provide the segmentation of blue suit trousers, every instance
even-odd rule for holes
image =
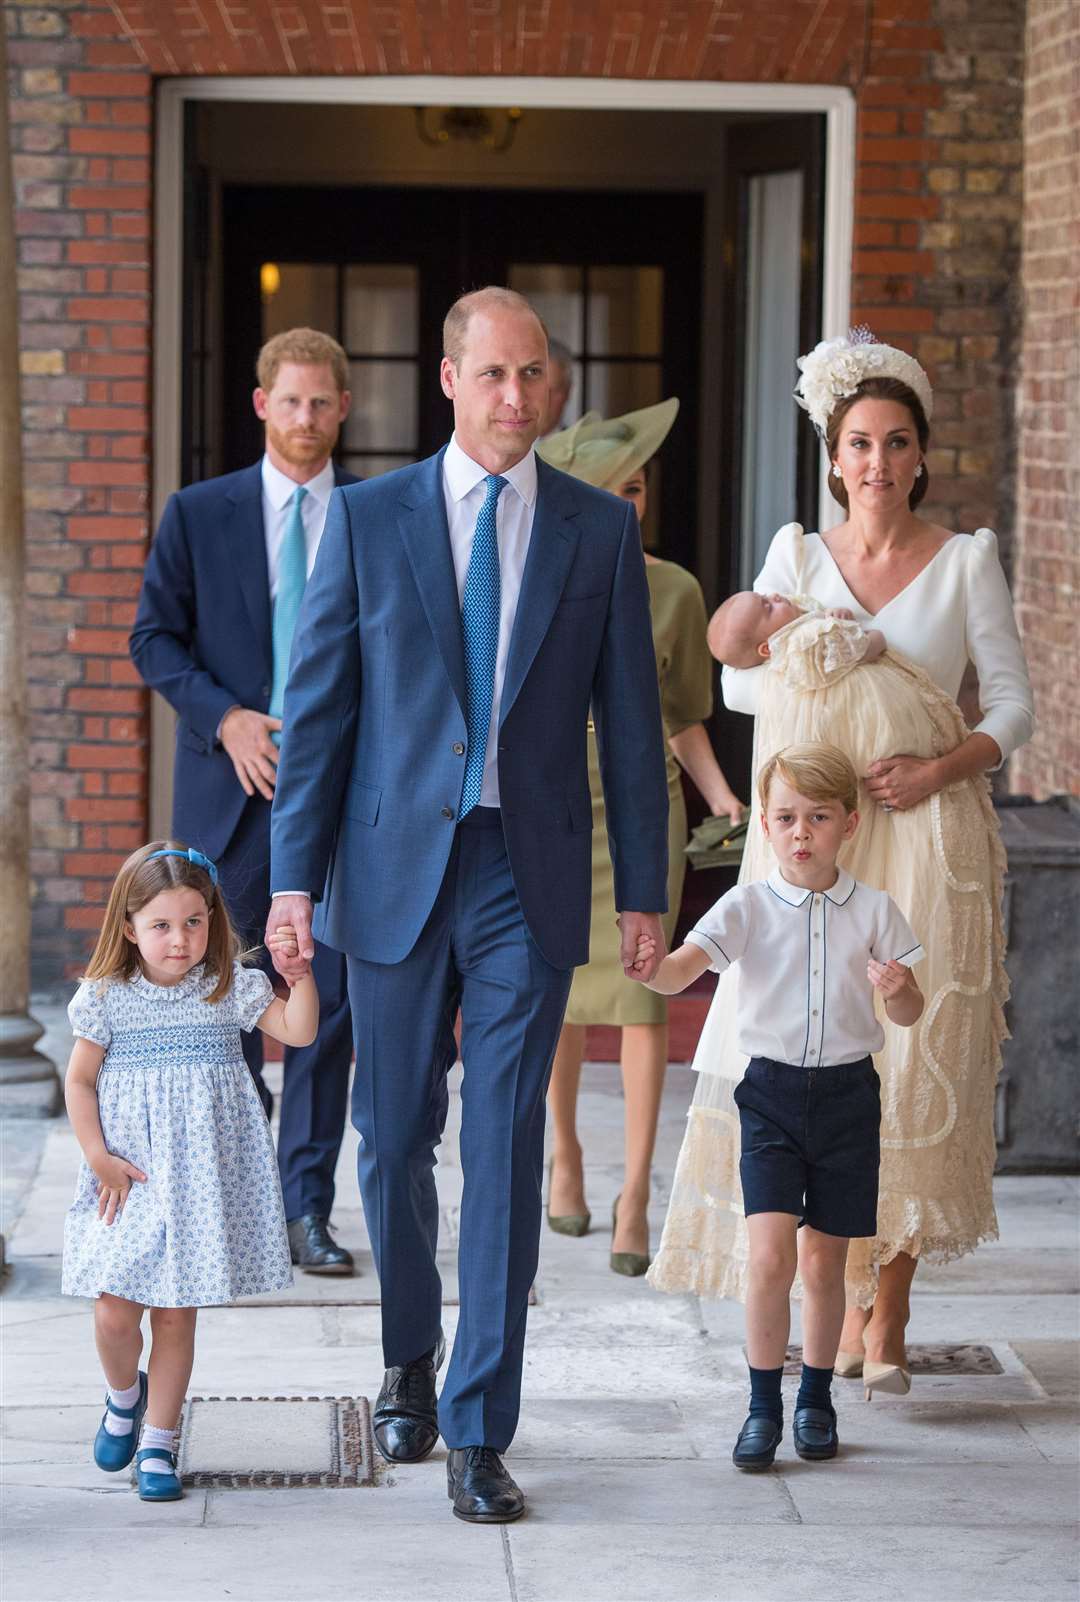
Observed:
[[[478,807],[459,824],[436,903],[412,951],[400,963],[382,964],[349,957],[348,985],[357,1048],[352,1117],[361,1137],[358,1165],[361,1194],[381,1286],[384,1362],[393,1367],[417,1358],[436,1345],[441,1322],[441,1283],[436,1264],[438,1204],[433,1171],[448,1109],[447,1075],[457,1056],[453,1025],[460,1006],[464,1072],[460,1145],[463,1179],[458,1249],[460,1309],[456,1338],[439,1405],[439,1426],[447,1446],[486,1445],[501,1451],[509,1445],[517,1425],[528,1298],[537,1265],[541,1219],[545,1097],[573,971],[549,965],[528,932],[514,888],[498,810]]]

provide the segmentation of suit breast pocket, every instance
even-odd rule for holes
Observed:
[[[201,755],[207,755],[209,748],[206,741],[185,723],[179,723],[177,729],[177,741],[185,749]]]
[[[346,816],[361,823],[374,826],[377,820],[382,794],[381,788],[358,782],[350,782],[346,789],[343,805],[343,811]]]

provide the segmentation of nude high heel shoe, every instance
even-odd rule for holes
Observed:
[[[875,1390],[889,1394],[908,1395],[911,1385],[911,1375],[909,1370],[902,1365],[880,1363],[864,1360],[862,1367],[865,1401],[871,1401]]]
[[[864,1354],[841,1350],[837,1352],[834,1368],[834,1375],[840,1378],[857,1378],[863,1376],[864,1366]]]

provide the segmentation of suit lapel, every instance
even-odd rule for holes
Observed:
[[[558,482],[541,460],[537,460],[538,488],[534,519],[510,644],[500,710],[500,727],[511,709],[549,627],[575,555],[580,534],[572,519],[576,516],[576,508],[560,496]]]
[[[242,475],[242,481],[228,496],[229,504],[225,532],[225,541],[256,639],[263,654],[268,673],[272,673],[271,609],[265,535],[262,511],[261,471],[258,464]]]
[[[464,714],[467,698],[461,618],[441,477],[443,451],[422,464],[404,492],[400,524],[402,537],[421,601],[451,684]]]

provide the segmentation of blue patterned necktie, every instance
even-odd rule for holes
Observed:
[[[302,503],[308,492],[303,486],[298,486],[291,500],[291,510],[279,553],[278,584],[273,610],[272,627],[273,678],[269,714],[281,718],[294,632],[307,579],[307,556]],[[280,732],[276,731],[270,735],[275,744],[280,744]]]
[[[500,603],[500,572],[496,520],[498,498],[508,480],[496,475],[485,476],[486,497],[478,515],[462,599],[462,622],[466,679],[468,748],[459,817],[464,818],[480,801],[492,706],[499,635]]]

